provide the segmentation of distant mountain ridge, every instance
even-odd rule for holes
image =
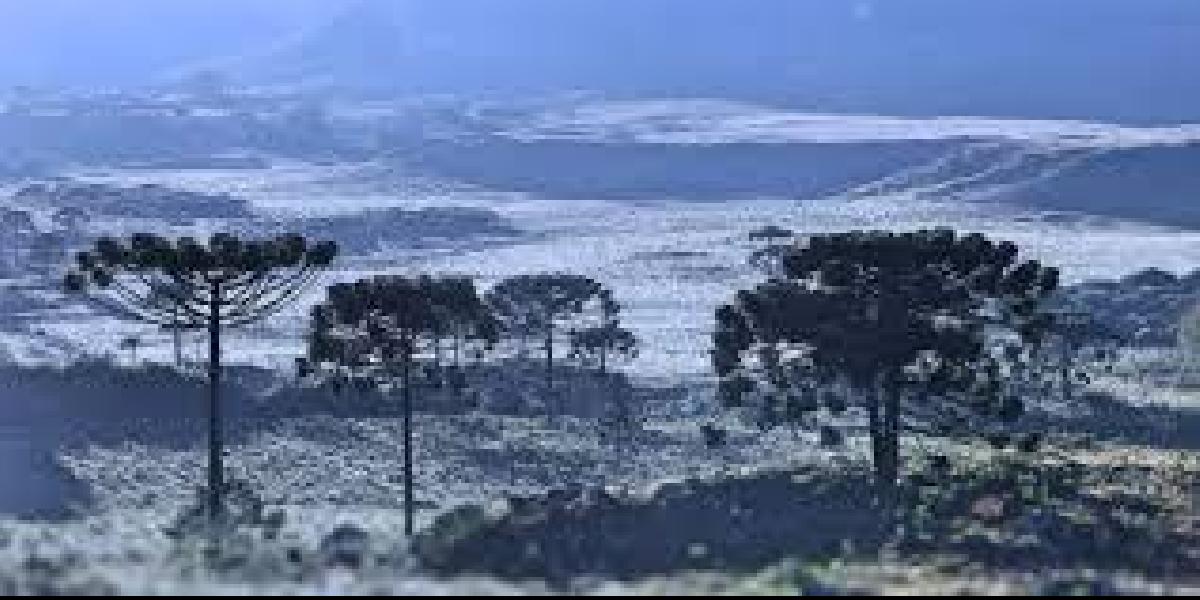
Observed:
[[[1200,78],[1180,76],[1177,71],[1200,54],[1200,4],[1183,0],[1006,0],[1002,2],[963,2],[955,0],[638,0],[360,0],[335,17],[272,51],[225,63],[229,70],[248,83],[300,84],[404,93],[541,94],[576,89],[595,90],[610,97],[721,97],[818,111],[914,115],[968,115],[1151,122],[1200,121]]]
[[[1010,0],[992,2],[952,0],[325,0],[113,0],[101,3],[48,0],[0,4],[0,22],[9,25],[0,37],[0,84],[142,85],[195,65],[219,65],[243,83],[301,85],[392,93],[539,94],[584,89],[615,97],[716,97],[751,101],[811,111],[909,115],[968,115],[1161,123],[1200,122],[1200,78],[1185,75],[1200,50],[1200,4],[1191,0]]]

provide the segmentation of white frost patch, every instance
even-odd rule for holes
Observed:
[[[1080,121],[1000,119],[980,117],[942,117],[920,118],[795,112],[721,100],[648,100],[644,101],[596,102],[551,110],[510,124],[505,135],[523,141],[558,139],[598,142],[630,142],[676,144],[770,143],[851,143],[858,142],[974,139],[1019,142],[1055,148],[1125,148],[1142,146],[1187,144],[1200,141],[1200,124],[1157,127],[1136,127]]]

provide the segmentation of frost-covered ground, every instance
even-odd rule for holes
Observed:
[[[400,423],[395,419],[341,419],[318,417],[267,422],[239,422],[234,428],[248,435],[229,449],[228,475],[249,485],[271,510],[285,514],[281,531],[269,539],[250,539],[245,555],[213,573],[195,567],[199,559],[165,533],[176,517],[196,501],[195,485],[203,479],[203,449],[170,449],[137,442],[139,430],[163,437],[173,426],[186,436],[198,423],[147,421],[126,424],[120,435],[130,441],[99,443],[113,434],[98,435],[85,424],[73,427],[60,462],[92,492],[92,503],[81,516],[62,523],[0,523],[0,587],[7,569],[22,568],[24,586],[44,584],[63,592],[98,586],[130,593],[285,591],[399,592],[476,591],[490,593],[547,591],[538,583],[518,584],[471,578],[440,581],[413,571],[402,534]],[[767,434],[735,429],[726,448],[708,449],[692,422],[657,422],[624,434],[581,419],[512,418],[479,416],[421,416],[416,423],[418,528],[426,528],[434,517],[462,505],[503,506],[508,496],[538,497],[553,489],[604,489],[617,497],[648,498],[662,485],[689,480],[705,480],[862,459],[861,439],[834,453],[817,448],[815,435],[785,428]],[[387,563],[349,573],[327,568],[322,542],[332,531],[350,526],[369,534],[371,553]],[[37,577],[51,575],[49,584]]]
[[[868,141],[948,140],[969,138],[1026,143],[1063,148],[1111,148],[1190,143],[1200,140],[1200,127],[1193,124],[1141,127],[1081,121],[1006,119],[975,117],[940,117],[922,118],[801,112],[717,99],[604,101],[587,99],[501,121],[503,134],[522,141],[560,140],[684,144],[771,143],[850,143]]]
[[[606,283],[626,306],[625,321],[641,338],[641,353],[625,368],[639,380],[686,386],[707,378],[711,314],[737,289],[762,279],[745,261],[755,246],[746,234],[769,224],[804,234],[852,229],[951,227],[1015,241],[1027,255],[1061,267],[1067,282],[1116,277],[1149,266],[1189,272],[1200,262],[1200,233],[1104,219],[1045,220],[1037,213],[1000,205],[939,202],[886,185],[889,195],[836,199],[776,198],[714,202],[559,200],[488,191],[373,164],[326,167],[283,162],[267,170],[113,171],[76,174],[97,181],[162,184],[200,191],[237,193],[268,213],[319,215],[379,207],[473,206],[494,209],[526,233],[506,246],[459,245],[344,258],[324,283],[379,273],[467,273],[487,285],[512,274],[543,271],[577,271]],[[400,521],[399,423],[393,419],[338,419],[323,417],[238,424],[245,434],[230,448],[230,472],[288,515],[284,535],[257,567],[267,588],[217,582],[171,561],[171,576],[161,576],[163,557],[179,550],[161,531],[193,497],[204,459],[199,447],[165,448],[140,439],[137,428],[196,430],[197,423],[142,422],[129,425],[122,444],[103,443],[85,427],[73,429],[60,456],[62,465],[91,491],[94,503],[87,516],[64,524],[0,524],[0,568],[53,554],[52,567],[38,566],[53,579],[60,562],[87,564],[77,589],[86,591],[97,572],[132,582],[124,591],[166,592],[179,591],[446,591],[539,592],[546,588],[489,582],[346,578],[334,572],[298,583],[277,580],[309,563],[285,557],[292,545],[313,553],[324,535],[346,522],[365,529],[383,544],[395,543]],[[486,505],[509,495],[535,495],[556,487],[605,487],[619,494],[646,494],[662,482],[717,478],[759,471],[859,460],[864,456],[861,438],[834,453],[819,447],[813,434],[781,428],[767,433],[736,429],[729,448],[707,449],[693,420],[661,418],[632,434],[608,432],[594,420],[468,416],[419,417],[417,425],[417,498],[421,502],[420,525],[464,503]],[[73,307],[29,303],[0,332],[0,349],[17,362],[68,361],[81,353],[128,356],[116,346],[128,334],[144,340],[135,360],[170,360],[170,337]],[[300,352],[306,305],[322,295],[316,288],[294,310],[227,338],[227,361],[289,369]],[[828,121],[729,111],[692,124],[720,134],[830,136]],[[1098,145],[1137,143],[1148,136],[1194,138],[1193,130],[1154,131],[1115,129],[1074,123],[1054,133],[1056,141],[1087,139]],[[979,133],[1001,125],[982,121],[879,122],[864,119],[857,127],[892,128],[911,139],[921,127],[940,127],[940,137]],[[604,127],[661,136],[662,130],[639,130],[663,119],[634,106],[629,115],[609,111],[605,117],[625,120]],[[1169,404],[1177,393],[1118,381],[1115,386],[1134,403],[1154,395]],[[1041,124],[1007,124],[1002,136],[1028,142],[1042,133]],[[578,125],[571,114],[561,122],[532,124],[522,135],[551,135],[546,131]],[[202,360],[202,339],[187,338],[184,354]],[[678,590],[679,580],[645,584],[638,591]]]
[[[1028,255],[1062,267],[1067,282],[1119,276],[1150,265],[1183,272],[1200,263],[1200,234],[1165,227],[1087,218],[1066,222],[1041,220],[1036,213],[998,205],[937,202],[902,193],[847,201],[832,199],[767,199],[700,203],[670,202],[561,201],[477,190],[463,184],[427,180],[373,165],[325,167],[284,164],[262,171],[150,171],[93,173],[87,176],[96,180],[163,183],[187,189],[234,192],[246,196],[261,210],[313,214],[383,206],[419,207],[453,205],[486,207],[497,211],[526,233],[523,238],[502,247],[461,245],[436,249],[402,250],[369,257],[345,257],[324,282],[353,279],[373,272],[448,272],[474,274],[486,285],[518,272],[569,271],[590,275],[611,286],[627,308],[625,318],[642,340],[642,353],[628,368],[637,375],[672,378],[706,373],[708,333],[712,311],[736,290],[761,278],[745,262],[754,245],[747,241],[747,232],[765,225],[785,226],[801,234],[862,228],[907,229],[938,226],[981,232],[1017,242]],[[307,304],[321,297],[316,289],[298,307],[256,329],[240,333],[238,343],[230,345],[230,360],[285,367],[300,350],[300,330]],[[56,315],[55,321],[42,326],[53,339],[66,339],[93,353],[113,352],[114,332],[145,334],[147,345],[142,357],[167,359],[170,349],[167,337],[111,320]]]
[[[708,449],[694,422],[653,422],[628,433],[603,426],[593,420],[473,416],[419,415],[415,422],[416,495],[423,521],[463,504],[482,505],[512,496],[534,496],[562,488],[609,489],[618,494],[642,494],[666,482],[795,467],[864,457],[861,439],[854,439],[848,447],[830,451],[819,448],[814,433],[783,428],[766,433],[748,430],[734,431],[726,448]],[[245,440],[229,448],[230,476],[248,482],[268,504],[304,507],[351,507],[394,512],[402,507],[402,424],[398,418],[360,419],[311,417],[268,422],[241,421],[232,428],[248,432]],[[116,445],[96,444],[86,425],[72,432],[61,460],[73,475],[88,484],[99,511],[139,508],[179,511],[194,498],[194,485],[203,478],[206,457],[202,448],[172,449],[136,441],[138,428],[150,428],[160,437],[176,426],[184,438],[198,426],[195,422],[148,421],[126,425],[129,441]]]

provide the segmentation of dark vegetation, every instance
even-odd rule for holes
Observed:
[[[1164,466],[1124,459],[1099,469],[1086,458],[1091,453],[1064,435],[1037,449],[978,450],[982,455],[934,452],[909,460],[898,494],[901,509],[893,519],[882,518],[870,500],[874,477],[859,469],[814,469],[666,485],[644,498],[611,495],[601,490],[563,489],[538,497],[512,498],[498,514],[470,506],[447,514],[417,538],[417,551],[424,565],[442,575],[489,574],[511,579],[545,578],[563,587],[578,577],[604,577],[628,580],[689,570],[752,573],[791,557],[803,557],[811,564],[877,559],[881,552],[900,557],[901,564],[938,564],[943,573],[969,573],[980,567],[1046,575],[1062,570],[1095,569],[1105,572],[1134,572],[1153,577],[1190,577],[1196,574],[1193,556],[1200,538],[1179,500],[1189,494],[1196,473],[1181,471],[1164,473]],[[1153,486],[1153,496],[1145,496],[1146,486]]]
[[[774,564],[786,556],[835,556],[843,551],[843,540],[852,539],[863,546],[878,547],[883,530],[869,501],[869,478],[863,473],[847,473],[839,480],[812,481],[813,473],[788,473],[751,478],[664,485],[647,500],[614,496],[603,490],[563,489],[542,497],[509,499],[505,513],[492,517],[473,507],[450,513],[417,539],[417,551],[425,565],[441,574],[487,573],[513,579],[546,578],[561,585],[583,575],[627,580],[688,569],[719,569],[746,573]]]
[[[314,309],[307,371],[313,367],[328,372],[337,379],[342,375],[370,386],[400,387],[403,400],[405,516],[405,535],[413,533],[412,394],[418,357],[432,358],[439,368],[444,341],[452,344],[455,364],[450,372],[453,386],[462,387],[466,382],[460,373],[462,345],[475,340],[487,346],[495,344],[498,326],[469,279],[434,280],[429,278],[413,280],[395,276],[378,276],[373,279],[329,287],[327,301]],[[444,372],[438,369],[425,375],[440,375]]]
[[[862,232],[816,236],[778,253],[779,275],[753,289],[739,292],[733,302],[717,309],[712,366],[721,380],[719,395],[730,406],[753,405],[770,420],[796,419],[831,402],[843,411],[848,397],[863,401],[868,414],[874,466],[883,489],[893,486],[899,469],[898,443],[905,401],[926,403],[917,409],[947,415],[968,427],[977,415],[1010,420],[1020,417],[1022,396],[1015,391],[1015,368],[1031,362],[1032,348],[1042,342],[1052,322],[1041,306],[1058,285],[1057,271],[1033,261],[1018,261],[1018,248],[1010,243],[994,243],[979,235],[958,236],[948,229],[910,233]]]

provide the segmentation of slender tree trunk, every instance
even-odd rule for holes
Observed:
[[[461,361],[462,331],[456,331],[451,339],[452,347],[452,363],[451,374],[454,380],[450,382],[454,390],[455,396],[461,398],[464,394],[465,386],[465,375],[463,366]]]
[[[172,329],[172,339],[174,359],[175,366],[178,368],[182,367],[183,360],[182,355],[182,348],[181,331],[179,326],[175,325]]]
[[[440,383],[438,387],[444,386],[445,382],[445,373],[443,367],[443,339],[439,332],[435,334],[433,338],[434,358],[434,372],[438,375]]]
[[[1073,391],[1071,377],[1072,364],[1071,355],[1072,353],[1070,348],[1064,345],[1063,349],[1060,354],[1060,392],[1063,400],[1069,402],[1073,400]]]
[[[899,453],[899,423],[901,394],[889,385],[884,388],[886,411],[884,417],[885,437],[886,441],[885,450],[884,470],[885,486],[888,492],[888,499],[895,502],[895,493],[899,475],[900,458]]]
[[[553,386],[553,328],[547,328],[545,340],[546,374],[546,389],[549,394]]]
[[[413,504],[413,468],[412,439],[412,415],[410,373],[411,356],[406,356],[403,362],[402,373],[403,395],[403,408],[404,414],[403,418],[404,440],[403,456],[404,466],[404,530],[406,536],[411,536],[413,532],[414,509]]]
[[[875,380],[868,404],[868,410],[872,452],[872,459],[874,468],[878,498],[885,507],[891,507],[896,480],[896,458],[898,447],[895,433],[898,426],[898,396],[889,386],[886,378],[880,375]]]
[[[215,283],[211,287],[212,297],[210,301],[209,334],[209,461],[208,469],[209,511],[211,525],[215,525],[222,516],[222,495],[224,490],[223,463],[223,441],[221,435],[220,375],[221,350],[220,345],[220,285]]]
[[[868,423],[872,457],[872,464],[877,486],[882,482],[883,447],[884,443],[882,433],[881,407],[882,399],[877,390],[872,390],[868,405]]]

